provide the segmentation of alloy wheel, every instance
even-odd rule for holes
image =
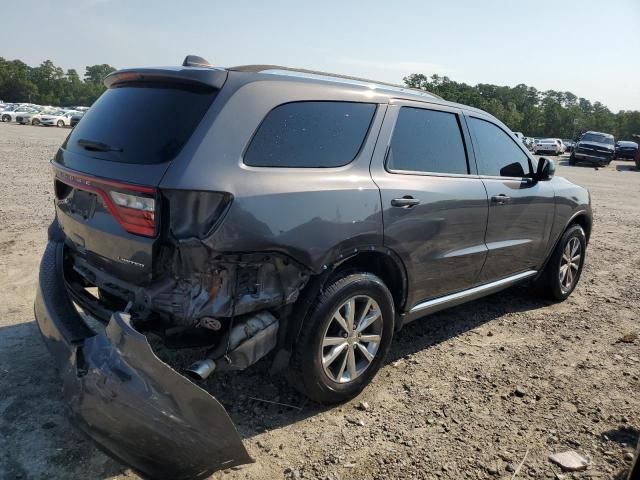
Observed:
[[[382,314],[378,303],[370,297],[365,295],[356,295],[348,299],[334,311],[322,339],[322,344],[320,349],[321,361],[325,374],[333,381],[339,383],[351,382],[363,374],[373,361],[379,348],[382,339],[383,323]]]
[[[577,278],[579,272],[582,253],[580,240],[576,237],[571,237],[565,246],[560,263],[559,276],[560,284],[563,294],[571,290]]]

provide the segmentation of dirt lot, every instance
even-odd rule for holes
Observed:
[[[389,360],[370,387],[355,401],[329,410],[306,401],[279,378],[269,379],[264,363],[239,375],[217,377],[209,386],[229,410],[256,464],[217,474],[213,478],[245,479],[288,478],[354,479],[443,478],[511,478],[526,455],[516,478],[554,478],[561,472],[546,459],[550,453],[574,449],[592,461],[586,472],[571,474],[564,478],[615,478],[623,472],[640,427],[640,340],[634,338],[640,331],[640,175],[629,162],[615,162],[603,169],[567,166],[566,159],[559,162],[558,173],[590,189],[594,206],[595,222],[583,278],[571,298],[560,305],[542,301],[520,287],[436,315],[408,326],[396,337]],[[0,478],[5,479],[104,479],[139,478],[103,454],[72,430],[64,417],[60,386],[34,323],[32,310],[39,258],[46,242],[46,230],[53,213],[49,160],[69,131],[65,129],[0,124],[0,383]],[[267,403],[255,399],[291,404],[294,408]]]

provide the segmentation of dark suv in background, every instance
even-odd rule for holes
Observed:
[[[604,166],[609,165],[615,156],[615,141],[613,135],[594,131],[588,131],[583,134],[576,143],[571,153],[569,160],[569,165],[574,165],[579,162],[587,162],[599,166]]]
[[[188,57],[182,67],[120,70],[106,77],[107,90],[70,134],[53,159],[56,216],[42,261],[35,309],[38,325],[62,373],[72,422],[108,452],[147,475],[168,478],[203,478],[214,470],[251,461],[222,405],[204,390],[157,358],[145,336],[151,332],[171,347],[198,347],[203,357],[183,373],[202,380],[213,372],[245,369],[272,351],[273,370],[285,370],[295,386],[316,401],[332,403],[351,399],[367,385],[383,363],[395,332],[414,319],[528,281],[547,297],[562,301],[572,293],[580,277],[592,224],[589,192],[555,175],[553,161],[534,158],[506,126],[484,111],[445,101],[426,92],[355,79],[269,66],[214,68],[201,59]]]

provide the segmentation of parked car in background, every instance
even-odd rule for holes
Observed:
[[[71,125],[71,117],[78,112],[72,111],[59,111],[52,114],[43,115],[40,119],[40,123],[44,126],[53,126],[62,127]]]
[[[0,121],[5,122],[11,122],[13,119],[16,111],[21,108],[22,104],[5,104],[0,111]]]
[[[39,125],[41,116],[55,112],[57,110],[54,110],[49,107],[43,107],[39,108],[32,112],[28,112],[17,114],[15,119],[16,123],[25,125],[29,124],[34,125]]]
[[[586,162],[598,166],[606,166],[613,160],[615,153],[615,141],[613,135],[605,133],[592,131],[588,131],[582,135],[576,144],[569,158],[569,164],[574,165],[580,162]]]
[[[561,143],[556,139],[550,138],[542,139],[537,141],[535,145],[534,153],[538,155],[550,154],[551,155],[558,155],[562,153]]]
[[[573,140],[567,139],[563,139],[562,142],[564,144],[565,148],[565,152],[570,152],[573,150],[575,143]]]
[[[105,78],[106,91],[63,143],[52,161],[56,215],[41,264],[35,307],[35,319],[61,373],[72,422],[104,449],[150,478],[204,478],[214,471],[252,461],[227,412],[211,395],[157,358],[143,332],[169,342],[177,335],[197,340],[202,357],[185,371],[197,382],[216,372],[246,369],[272,351],[273,368],[287,371],[294,386],[319,403],[347,402],[363,390],[384,363],[395,332],[408,322],[530,280],[544,296],[560,301],[570,297],[580,278],[592,224],[589,191],[557,176],[551,159],[535,159],[505,125],[485,111],[446,101],[425,91],[273,66],[206,68],[206,60],[187,58],[181,68],[142,68],[114,72]],[[94,319],[90,328],[78,311]],[[166,121],[180,111],[180,121]]]
[[[614,158],[627,159],[634,160],[638,149],[639,148],[638,143],[631,141],[618,141],[615,145],[615,153]]]
[[[39,111],[38,109],[30,105],[26,106],[21,105],[21,106],[16,107],[16,109],[12,111],[6,111],[2,112],[1,116],[3,122],[8,122],[17,121],[17,117],[18,118],[25,115],[30,115],[38,113]]]
[[[535,148],[535,139],[531,137],[525,137],[523,140],[523,142],[526,147],[530,152],[534,152]]]
[[[81,112],[77,112],[71,116],[70,122],[70,126],[73,127],[75,127],[79,122],[81,120],[85,113],[84,111],[79,111]]]

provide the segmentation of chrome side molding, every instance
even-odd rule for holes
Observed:
[[[433,299],[421,302],[412,307],[406,316],[403,323],[406,323],[426,315],[476,299],[496,292],[509,287],[534,276],[538,273],[536,270],[529,270],[502,279],[465,290]]]

